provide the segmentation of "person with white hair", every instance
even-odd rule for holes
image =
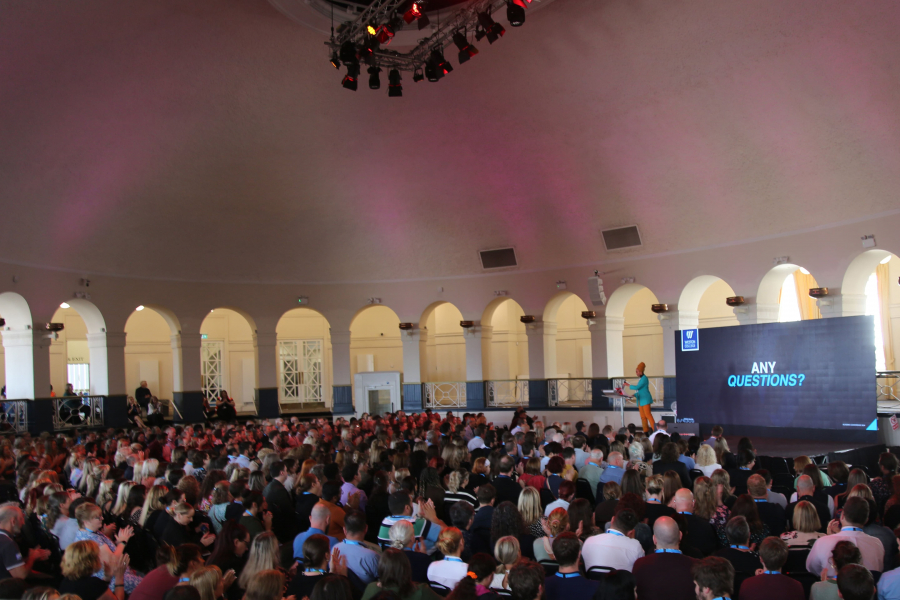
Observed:
[[[402,550],[409,560],[411,568],[411,577],[414,582],[423,583],[428,582],[427,573],[431,561],[431,557],[424,552],[424,542],[416,540],[414,524],[407,520],[399,520],[392,525],[389,530],[390,547]]]
[[[578,478],[586,480],[590,486],[592,493],[596,493],[597,488],[604,470],[603,460],[604,456],[602,449],[596,448],[591,451],[587,460],[582,468],[578,471]]]

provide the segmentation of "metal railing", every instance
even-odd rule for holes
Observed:
[[[900,371],[876,372],[877,395],[876,399],[880,402],[900,402]]]
[[[68,397],[54,398],[53,407],[54,405],[53,421],[54,429],[58,430],[87,427],[102,427],[104,423],[103,414],[103,396],[74,396]]]
[[[10,432],[21,433],[27,431],[27,405],[25,400],[5,400],[0,403],[0,432]]]
[[[674,379],[674,377],[648,377],[649,383],[648,388],[653,399],[653,407],[662,407],[664,403],[664,380],[669,378]],[[630,378],[613,378],[613,389],[622,388],[626,380],[631,383],[635,383],[637,379],[635,376]],[[626,406],[636,405],[636,401],[632,398],[625,401]],[[628,390],[622,390],[627,392]]]
[[[428,382],[423,384],[424,400],[424,408],[440,409],[445,408],[465,408],[467,405],[466,386],[466,382]]]
[[[548,398],[549,406],[592,406],[592,379],[550,379],[548,382]]]
[[[515,407],[528,406],[529,402],[529,380],[498,380],[486,382],[487,407]]]

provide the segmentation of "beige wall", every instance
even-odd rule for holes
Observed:
[[[517,379],[527,379],[529,374],[527,337],[525,331],[525,326],[519,319],[525,314],[521,306],[513,300],[506,300],[497,307],[491,319],[492,335],[490,369],[490,375],[485,374],[486,379],[500,380]]]
[[[126,389],[129,395],[133,394],[143,378],[147,378],[150,392],[161,399],[169,400],[173,399],[173,357],[171,341],[172,332],[169,326],[160,314],[149,308],[133,312],[126,323],[125,369]],[[156,382],[152,381],[154,371],[156,375]]]
[[[734,313],[733,308],[726,304],[726,298],[736,295],[731,287],[724,280],[720,279],[708,287],[701,298],[699,305],[699,328],[708,328],[740,325]]]
[[[215,341],[223,341],[223,386],[234,399],[238,410],[253,410],[254,399],[251,391],[256,387],[255,376],[252,381],[244,381],[244,360],[255,361],[255,352],[250,324],[243,316],[233,310],[219,308],[209,313],[201,324],[200,333],[207,335],[206,342]]]
[[[374,360],[374,371],[403,371],[403,351],[399,327],[400,320],[396,313],[387,306],[379,305],[373,305],[362,310],[351,323],[350,328],[351,335],[350,358],[351,378],[359,371],[359,356],[372,355]]]
[[[582,378],[590,375],[591,336],[585,319],[581,316],[582,312],[588,310],[585,304],[578,296],[571,294],[563,301],[558,310],[556,319],[557,325],[556,355],[557,361],[557,375],[561,378]]]
[[[332,349],[329,323],[321,314],[311,309],[303,308],[296,308],[285,313],[277,323],[276,330],[278,340],[321,340],[323,344],[323,387],[322,392],[326,407],[331,407],[333,402],[332,379]],[[278,383],[280,392],[281,373],[279,360],[278,365]]]
[[[664,374],[663,335],[663,330],[657,315],[653,313],[650,307],[659,301],[650,289],[644,288],[633,295],[627,304],[624,314],[623,349],[623,360],[624,374],[627,378],[632,375],[635,367],[639,362],[644,362],[646,366],[645,372],[649,376],[660,375]]]
[[[422,382],[466,381],[466,366],[465,339],[459,323],[463,320],[461,312],[452,303],[442,303],[433,309],[428,316],[426,322],[427,338],[420,353],[421,359],[420,365]]]

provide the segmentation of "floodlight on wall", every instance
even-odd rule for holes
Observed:
[[[45,324],[45,330],[55,333],[64,330],[64,325],[65,324],[61,323],[50,322]]]
[[[779,256],[781,257],[777,257],[773,258],[773,265],[776,266],[789,263],[790,261],[790,257],[788,256]]]
[[[379,305],[382,303],[382,299],[378,297],[371,297],[367,299],[367,303],[371,305]]]
[[[497,297],[504,297],[508,296],[508,291],[506,290],[495,290],[494,292],[494,296]]]
[[[460,326],[465,329],[469,329],[474,327],[476,322],[468,320],[470,321],[462,320],[464,321],[460,321]]]
[[[875,236],[871,234],[869,235],[865,235],[861,237],[862,243],[863,248],[871,248],[876,246]]]
[[[828,296],[829,292],[827,287],[821,287],[819,288],[813,288],[809,289],[809,296],[813,298],[822,298]]]
[[[67,309],[71,307],[70,306],[68,303],[64,302],[60,304],[59,307],[63,309]]]
[[[415,324],[414,323],[406,322],[402,322],[400,323],[399,324],[399,329],[405,331],[413,330],[415,328]]]
[[[533,315],[523,315],[520,317],[520,321],[525,324],[530,324],[535,322],[537,318]]]
[[[143,311],[145,307],[142,305],[138,305],[135,310],[138,312]]]
[[[745,304],[745,298],[742,296],[734,296],[726,298],[726,305],[733,307],[737,307]]]
[[[668,304],[651,304],[651,311],[657,314],[664,313],[668,311]]]

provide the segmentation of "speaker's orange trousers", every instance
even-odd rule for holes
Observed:
[[[639,407],[640,414],[641,420],[642,428],[644,432],[649,432],[653,431],[653,427],[654,423],[653,418],[651,412],[651,404],[647,404]]]

